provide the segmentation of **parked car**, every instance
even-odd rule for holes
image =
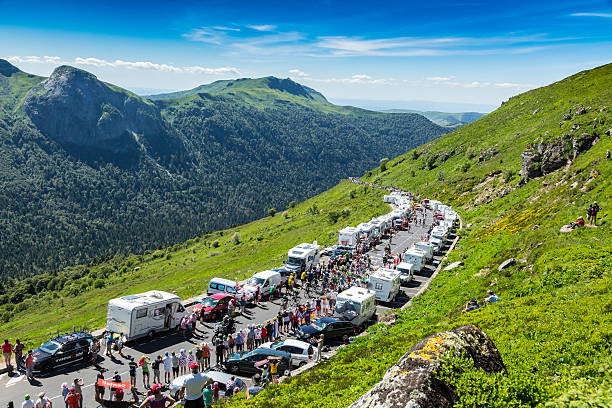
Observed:
[[[281,373],[290,368],[291,354],[284,351],[266,348],[258,348],[249,352],[245,351],[239,352],[235,352],[229,355],[223,364],[226,370],[233,374],[242,373],[256,374],[261,372],[261,367],[255,365],[268,359],[268,357],[281,357],[280,363],[278,367],[278,372]]]
[[[309,325],[304,325],[298,328],[296,335],[299,340],[301,340],[313,343],[320,334],[324,334],[324,341],[325,343],[342,340],[345,335],[350,336],[354,335],[355,331],[355,328],[352,323],[348,321],[330,317],[325,317],[317,320]]]
[[[271,271],[276,272],[278,272],[281,276],[281,282],[284,286],[286,284],[288,280],[290,275],[294,273],[295,272],[290,270],[285,267],[279,267],[277,268],[271,269]]]
[[[218,383],[220,390],[220,398],[224,398],[228,381],[232,378],[232,374],[225,373],[211,369],[203,370],[203,373],[214,381]],[[170,384],[168,392],[172,397],[178,401],[179,392],[189,374],[175,378]],[[247,387],[243,380],[235,376],[234,385],[240,389],[240,391],[244,391]]]
[[[322,250],[321,255],[323,255],[330,256],[334,251],[337,247],[337,245],[332,245],[334,246],[327,247]]]
[[[203,299],[200,303],[196,304],[193,310],[196,314],[200,315],[200,318],[204,320],[219,320],[223,316],[227,314],[229,303],[235,298],[233,295],[225,293],[218,293]]]
[[[292,358],[292,366],[302,366],[317,359],[317,352],[310,343],[293,339],[287,339],[282,341],[272,342],[268,342],[261,345],[262,348],[269,348],[284,351],[290,353]]]
[[[34,361],[33,371],[36,373],[47,373],[64,366],[74,366],[78,363],[83,362],[91,362],[90,345],[93,340],[91,333],[81,332],[74,332],[57,336],[44,343],[33,351]]]

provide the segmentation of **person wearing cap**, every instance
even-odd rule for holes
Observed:
[[[147,408],[145,407],[154,408],[166,408],[172,406],[176,402],[173,398],[168,395],[162,394],[162,384],[158,383],[152,386],[151,393],[152,395],[146,397],[140,406],[140,408]]]
[[[213,382],[209,377],[199,372],[199,367],[197,363],[190,364],[191,374],[187,375],[180,390],[179,394],[181,399],[185,399],[184,408],[204,408],[203,391],[205,387]]]
[[[52,408],[52,404],[51,400],[47,397],[45,392],[40,392],[38,396],[38,398],[35,404],[35,408]]]
[[[22,408],[34,408],[34,404],[32,400],[31,399],[29,394],[26,394],[22,403]]]
[[[77,393],[74,387],[73,387],[69,389],[69,393],[68,394],[65,398],[65,402],[68,404],[68,408],[79,408],[79,404],[81,397],[81,395]]]
[[[105,408],[128,408],[132,405],[139,403],[139,398],[136,391],[136,388],[132,387],[131,389],[132,395],[132,400],[126,401],[124,399],[124,393],[123,389],[117,389],[114,394],[114,400],[107,400],[103,399],[99,393],[97,388],[95,388],[95,401],[101,406]]]

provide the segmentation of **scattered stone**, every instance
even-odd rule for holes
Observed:
[[[570,185],[570,188],[574,189],[575,188],[578,186],[578,181],[576,181]]]
[[[612,135],[612,129],[610,129],[606,131],[605,134],[605,135],[609,136]]]
[[[559,232],[564,233],[572,232],[573,230],[570,225],[565,225],[560,228]]]
[[[577,109],[575,113],[576,116],[586,114],[587,112],[587,110],[583,107],[581,107]]]
[[[540,108],[538,108],[531,114],[534,115],[535,115],[540,112]]]
[[[380,322],[389,326],[391,326],[395,325],[397,317],[397,314],[395,313],[388,313],[390,314],[386,314],[380,317],[379,322]]]
[[[449,271],[461,266],[464,266],[464,262],[462,261],[458,261],[453,263],[452,263],[444,268],[444,271]]]
[[[447,408],[452,407],[458,398],[451,386],[436,377],[436,373],[445,356],[451,354],[458,355],[462,353],[468,358],[472,359],[475,367],[489,373],[499,372],[506,373],[506,369],[504,365],[500,354],[493,342],[480,328],[470,325],[456,328],[452,330],[436,334],[421,341],[411,348],[397,363],[387,370],[381,381],[348,408],[397,408],[401,407],[422,408],[428,407]]]
[[[516,260],[513,258],[509,258],[501,264],[499,265],[498,270],[499,271],[501,271],[507,268],[516,264]]]
[[[563,120],[566,121],[571,119],[573,117],[569,114],[565,114],[563,117]]]

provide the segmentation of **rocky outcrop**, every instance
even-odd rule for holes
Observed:
[[[107,155],[111,159],[116,158],[137,160],[141,152],[148,154],[158,160],[162,160],[170,154],[179,154],[183,144],[172,135],[162,118],[159,109],[153,104],[125,91],[116,89],[98,80],[94,75],[82,70],[67,66],[62,66],[55,69],[49,78],[33,88],[28,94],[24,102],[24,109],[32,121],[41,132],[76,154]]]
[[[583,133],[579,134],[567,134],[547,142],[541,141],[537,144],[531,145],[521,154],[522,162],[522,166],[520,174],[523,179],[529,179],[542,176],[550,173],[564,166],[568,161],[573,160],[581,153],[589,149],[592,145],[597,136],[594,134]]]
[[[499,352],[491,340],[482,330],[475,326],[469,325],[433,335],[419,342],[394,365],[387,371],[380,382],[350,406],[350,408],[423,408],[434,407],[439,408],[452,407],[457,399],[455,392],[448,384],[436,377],[436,372],[443,358],[450,353],[463,354],[474,361],[474,367],[481,369],[488,373],[506,371]]]

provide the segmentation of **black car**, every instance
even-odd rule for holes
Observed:
[[[281,357],[280,363],[278,367],[278,373],[281,374],[286,370],[290,368],[291,360],[291,354],[279,350],[264,348],[259,348],[249,352],[236,352],[229,355],[224,363],[225,368],[230,372],[234,374],[241,372],[253,374],[260,373],[264,367],[255,367],[255,364],[270,357]]]
[[[299,328],[296,333],[298,339],[313,343],[318,338],[320,334],[324,334],[324,342],[341,341],[345,335],[349,336],[353,336],[356,330],[350,321],[329,317],[325,317],[317,320],[309,325],[304,325]]]
[[[90,333],[82,332],[74,332],[72,333],[60,335],[44,343],[33,351],[34,361],[33,371],[38,373],[49,372],[57,368],[80,362],[89,362],[91,358],[90,347],[93,337]]]

